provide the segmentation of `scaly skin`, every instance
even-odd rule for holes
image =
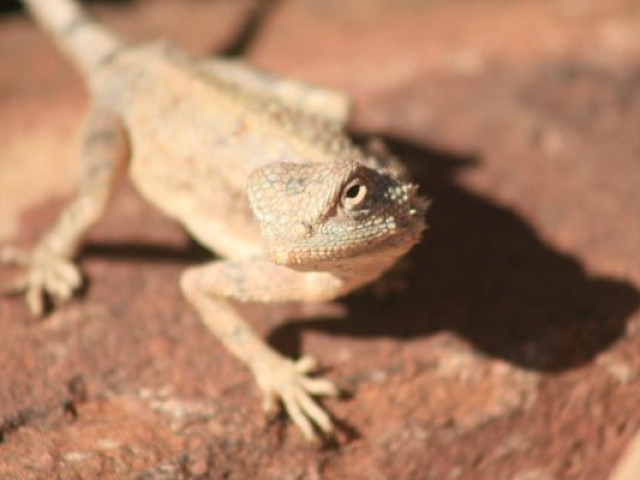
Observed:
[[[48,295],[58,303],[68,300],[81,284],[81,275],[73,261],[84,236],[106,210],[115,182],[126,172],[143,197],[177,221],[202,244],[226,258],[186,269],[181,278],[182,291],[210,329],[253,373],[265,396],[265,407],[271,409],[278,399],[307,439],[314,439],[317,428],[329,435],[334,427],[329,416],[312,397],[337,394],[337,388],[329,381],[311,376],[318,363],[308,356],[295,362],[278,354],[253,332],[236,309],[240,302],[320,302],[334,299],[377,278],[421,239],[427,203],[406,180],[406,173],[396,158],[377,149],[369,151],[356,147],[343,132],[350,103],[342,94],[265,74],[241,63],[222,60],[195,61],[167,43],[131,46],[89,19],[71,0],[25,0],[26,6],[85,76],[94,102],[82,140],[83,177],[78,197],[63,211],[54,226],[31,253],[9,248],[0,253],[0,261],[24,265],[24,273],[11,288],[25,292],[29,309],[36,315],[42,314],[43,298]]]

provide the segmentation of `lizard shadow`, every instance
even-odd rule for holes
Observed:
[[[306,329],[319,329],[329,334],[365,337],[388,336],[399,338],[412,338],[429,335],[442,330],[453,331],[483,353],[500,358],[524,368],[549,372],[566,370],[588,362],[622,335],[628,318],[640,303],[640,291],[630,283],[619,279],[588,275],[576,259],[555,249],[540,238],[529,224],[514,211],[466,189],[456,182],[456,173],[477,163],[473,159],[456,157],[451,154],[397,140],[388,140],[391,150],[405,160],[422,191],[434,201],[426,217],[430,226],[423,240],[408,256],[412,267],[406,292],[384,299],[377,299],[370,295],[356,295],[345,300],[349,310],[348,319],[338,322],[334,319],[305,320],[285,323],[271,331],[269,341],[289,354],[299,355],[299,334]]]
[[[151,262],[156,263],[161,262],[186,266],[201,263],[211,259],[213,254],[195,242],[189,239],[183,249],[168,245],[146,243],[142,244],[134,242],[119,242],[115,244],[108,242],[101,242],[93,240],[82,247],[82,258],[99,257],[107,257],[111,260],[124,261],[131,263],[138,263]]]

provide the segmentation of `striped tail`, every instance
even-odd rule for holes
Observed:
[[[75,0],[22,0],[28,10],[39,25],[51,35],[57,45],[83,74],[90,79],[97,67],[116,52],[124,42],[117,36],[93,21],[84,11]]]

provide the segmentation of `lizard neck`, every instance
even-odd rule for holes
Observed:
[[[378,278],[395,264],[397,260],[410,249],[405,246],[398,246],[398,247],[370,253],[355,258],[343,259],[332,262],[331,266],[327,269],[328,272],[341,280],[343,295],[373,281]]]

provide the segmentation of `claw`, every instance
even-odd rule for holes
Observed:
[[[300,389],[295,392],[295,399],[297,403],[308,417],[326,434],[330,434],[333,432],[334,428],[333,424],[328,414],[310,398],[306,391]]]
[[[306,439],[311,441],[316,438],[316,427],[326,435],[332,434],[334,430],[333,422],[330,417],[324,410],[312,397],[317,396],[334,396],[338,395],[338,390],[329,380],[308,377],[307,375],[318,368],[318,363],[313,357],[305,356],[295,362],[280,358],[266,368],[262,363],[262,369],[256,372],[256,378],[265,395],[263,406],[266,411],[272,411],[276,398],[280,399],[288,415]]]
[[[44,310],[43,291],[43,285],[38,283],[39,284],[30,284],[27,291],[26,296],[26,302],[30,312],[33,316],[37,317],[41,316]]]
[[[274,413],[276,409],[277,397],[275,394],[271,393],[272,394],[265,393],[263,397],[262,407],[265,414],[270,415]]]
[[[47,279],[45,283],[46,289],[50,294],[56,298],[63,300],[70,297],[72,291],[72,287],[66,282],[61,278],[57,276],[52,276]]]
[[[81,285],[82,278],[77,267],[71,262],[66,261],[60,263],[58,267],[58,274],[65,283],[73,290],[77,289]]]
[[[295,367],[298,372],[303,374],[307,374],[312,373],[318,370],[319,364],[317,360],[312,356],[305,355],[295,362]]]
[[[55,302],[63,302],[69,299],[75,290],[79,288],[82,282],[82,277],[77,267],[65,258],[57,255],[44,248],[37,248],[32,254],[15,247],[0,248],[0,264],[16,265],[24,268],[25,272],[16,279],[5,284],[0,284],[0,295],[6,295],[25,292],[25,300],[32,315],[39,316],[43,315],[45,304],[45,296],[49,294]]]
[[[338,397],[340,394],[340,390],[331,382],[325,379],[319,378],[302,378],[302,384],[305,390],[311,394],[315,396],[319,396]]]
[[[295,400],[288,395],[283,395],[281,398],[285,408],[289,416],[294,423],[301,431],[304,437],[309,441],[313,441],[316,436],[311,422],[299,404]]]

